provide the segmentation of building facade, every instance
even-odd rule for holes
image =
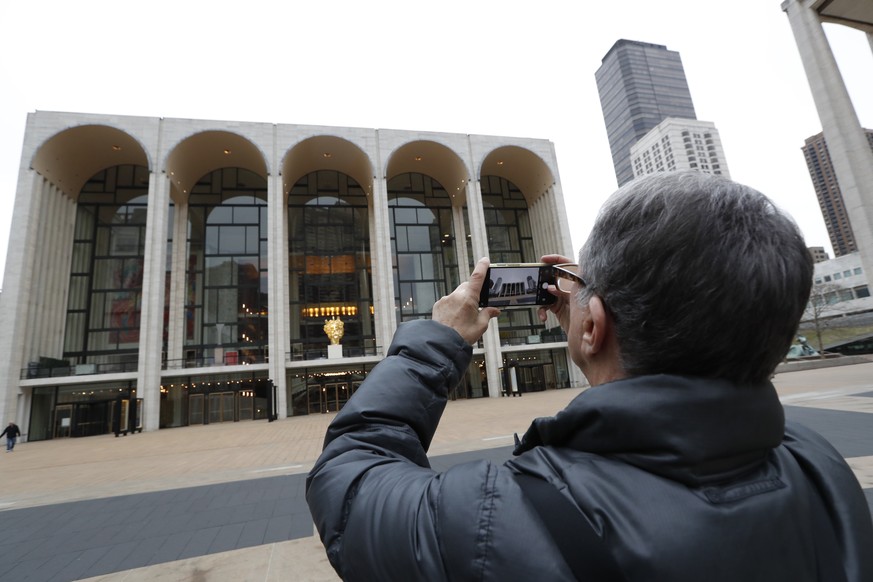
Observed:
[[[819,133],[806,139],[803,148],[803,152],[833,249],[836,257],[857,251],[857,246],[849,217],[823,133]],[[873,130],[866,129],[865,132],[872,152],[873,150]]]
[[[602,59],[602,63],[595,75],[618,185],[622,185],[634,178],[630,147],[668,117],[688,119],[697,119],[679,53],[660,45],[622,39],[614,44]]]
[[[720,136],[714,124],[710,122],[688,119],[666,118],[631,147],[630,152],[634,177],[665,171],[674,171],[693,170],[730,177]]]
[[[815,263],[819,263],[824,261],[828,261],[830,258],[824,247],[808,247],[808,249],[812,258]]]
[[[869,279],[863,268],[859,254],[855,252],[815,264],[813,288],[804,321],[810,321],[814,316],[824,319],[873,312],[873,300],[869,287]]]
[[[433,303],[467,277],[476,259],[486,255],[494,262],[535,262],[545,253],[573,254],[553,144],[545,140],[408,131],[42,112],[28,116],[0,312],[8,333],[1,337],[0,418],[15,419],[30,440],[245,420],[270,419],[338,410],[383,355],[399,323],[428,316]],[[506,310],[474,348],[474,359],[454,397],[498,396],[510,379],[527,391],[579,385],[585,380],[568,361],[565,338],[555,320],[540,325],[532,308]]]

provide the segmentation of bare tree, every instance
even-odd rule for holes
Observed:
[[[829,281],[821,283],[814,283],[810,295],[810,299],[804,314],[801,324],[812,325],[815,334],[819,353],[824,358],[824,344],[822,336],[823,331],[831,326],[850,310],[845,302],[855,298],[851,289]]]

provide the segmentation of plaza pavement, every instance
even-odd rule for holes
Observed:
[[[267,422],[244,422],[172,429],[121,437],[105,436],[18,444],[13,453],[0,456],[0,526],[5,534],[0,543],[0,580],[203,581],[337,580],[315,535],[302,496],[303,480],[320,451],[323,436],[332,413]],[[873,365],[872,361],[853,365],[778,373],[774,380],[789,417],[808,424],[829,438],[848,460],[873,505]],[[521,397],[450,401],[429,453],[437,470],[472,458],[508,459],[513,432],[523,432],[533,418],[553,414],[581,392],[580,388],[527,394]]]

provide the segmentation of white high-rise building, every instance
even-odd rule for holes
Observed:
[[[635,178],[655,172],[693,170],[730,177],[719,133],[712,122],[689,119],[667,118],[650,131],[630,148],[631,162]]]

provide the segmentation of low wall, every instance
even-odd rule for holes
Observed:
[[[784,373],[814,369],[825,368],[873,362],[873,356],[869,355],[857,355],[853,356],[845,356],[821,358],[810,359],[806,360],[785,362],[777,366],[775,373]]]

